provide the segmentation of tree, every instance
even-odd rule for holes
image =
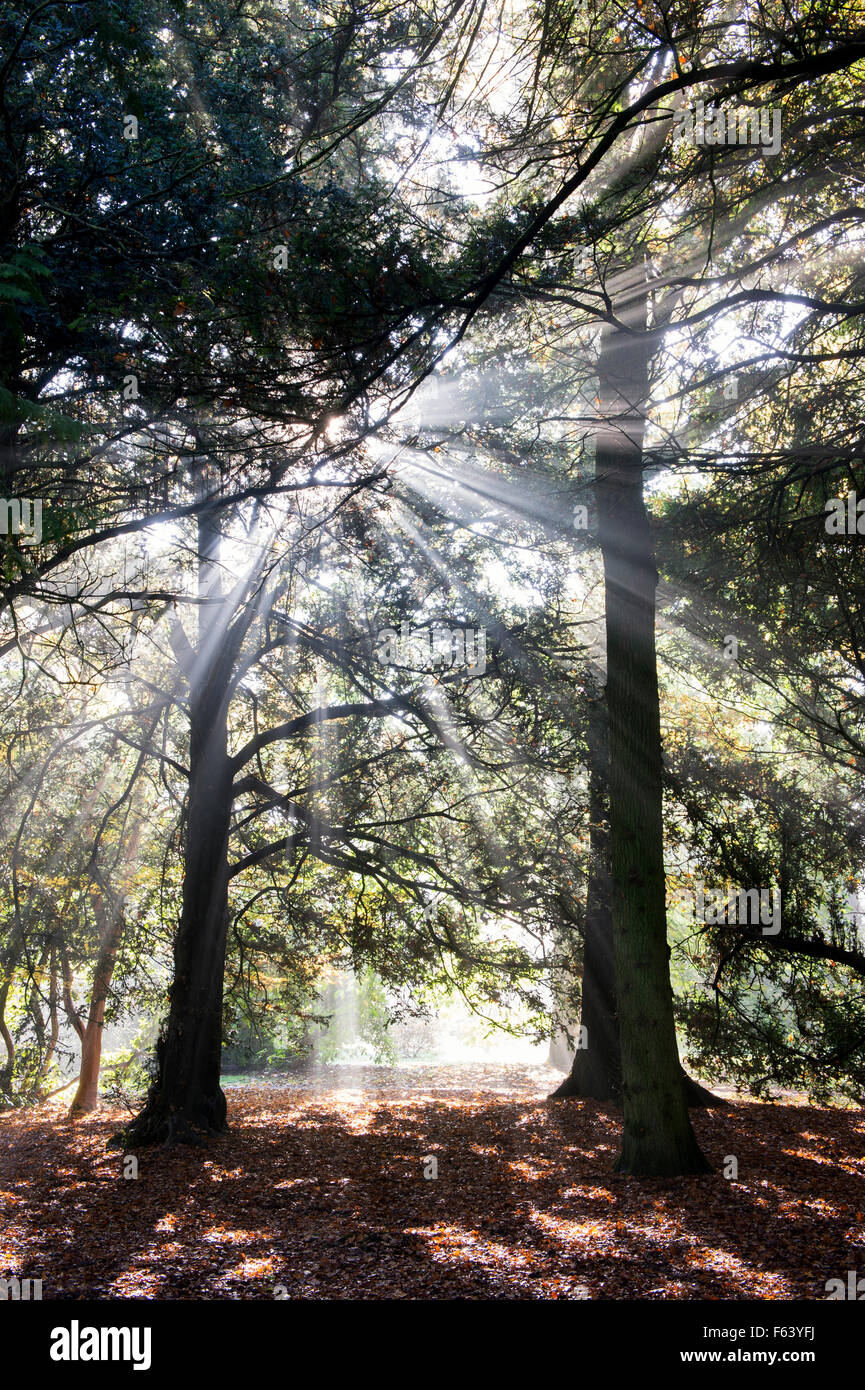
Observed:
[[[160,735],[144,740],[155,765],[182,794],[184,883],[169,1015],[150,1100],[126,1141],[195,1137],[225,1122],[219,1070],[227,931],[269,874],[279,903],[289,891],[272,866],[288,850],[360,879],[351,941],[397,958],[423,942],[484,973],[492,958],[443,911],[425,934],[409,928],[421,891],[444,890],[466,913],[518,909],[531,929],[579,923],[566,872],[575,860],[591,865],[584,965],[604,996],[600,1032],[616,998],[622,1044],[626,1171],[675,1172],[701,1169],[682,1094],[667,955],[659,692],[655,643],[657,561],[644,480],[661,456],[645,430],[684,451],[694,436],[672,430],[656,396],[667,367],[676,396],[694,351],[726,314],[778,314],[788,298],[753,281],[762,259],[738,251],[786,176],[801,197],[802,136],[776,179],[736,149],[685,152],[665,139],[687,95],[747,99],[778,85],[786,100],[804,77],[842,94],[863,47],[859,30],[818,13],[803,26],[786,17],[742,30],[715,16],[629,15],[544,2],[493,36],[522,93],[503,115],[473,61],[477,36],[490,39],[481,6],[421,4],[398,17],[376,5],[321,14],[292,10],[289,39],[267,11],[200,4],[175,17],[142,7],[148,37],[132,44],[143,158],[117,165],[119,119],[128,115],[117,26],[44,9],[13,18],[5,100],[7,162],[17,182],[1,258],[14,350],[7,359],[8,475],[37,478],[47,497],[73,496],[37,562],[7,544],[8,652],[22,645],[17,624],[31,598],[94,620],[68,642],[94,672],[109,633],[115,659],[143,640],[166,644]],[[564,801],[559,768],[589,745],[574,660],[570,712],[554,679],[557,721],[532,686],[572,644],[536,621],[509,632],[508,605],[485,596],[481,566],[510,547],[514,527],[488,515],[509,491],[457,452],[483,435],[475,419],[433,430],[396,414],[445,355],[471,378],[498,328],[512,320],[546,335],[547,375],[525,414],[549,459],[556,428],[569,435],[573,481],[585,488],[590,460],[605,579],[609,777],[586,788],[588,807]],[[467,492],[499,534],[488,548],[469,534],[445,545],[460,617],[496,632],[495,687],[429,696],[374,669],[367,630],[336,640],[315,625],[334,616],[313,597],[331,582],[321,558],[344,516],[354,518],[338,540],[353,557],[369,553],[370,516],[406,523],[398,457],[405,452],[430,475],[423,524],[468,533]],[[423,777],[387,799],[380,824],[349,790],[346,815],[333,817],[326,794],[404,763],[386,739],[398,719],[436,793],[435,816],[418,810]],[[431,176],[430,137],[447,115],[447,139],[471,133],[475,163],[502,181],[484,215],[460,216],[466,200]],[[64,54],[64,99],[52,108],[53,130],[33,141],[24,108],[29,87],[49,88],[44,41]],[[507,835],[484,835],[481,800],[439,772],[443,755],[486,774]],[[444,558],[415,527],[434,574],[423,593],[395,585],[392,614],[433,619]],[[615,948],[615,990],[601,982],[605,831],[595,811],[609,797],[610,910]],[[119,541],[146,529],[173,548],[170,564],[143,558],[131,577]],[[802,341],[830,316],[859,313],[846,292],[795,297],[813,315]],[[503,854],[529,825],[556,870],[534,848],[516,854],[538,895],[534,906]],[[147,387],[118,424],[112,362]],[[57,944],[41,940],[35,969],[47,973],[49,1024],[57,1012]],[[348,761],[312,771],[307,745],[325,728]],[[275,681],[267,659],[298,649],[307,665],[296,686]],[[524,521],[556,509],[567,489],[538,487],[525,499]],[[523,482],[525,469],[497,440],[506,480]],[[52,192],[50,209],[23,201],[37,178]],[[699,245],[682,257],[675,238],[695,219]],[[506,739],[539,736],[539,751],[502,752]],[[276,775],[274,757],[287,747],[297,781]],[[455,849],[449,820],[470,831],[467,849]],[[110,99],[94,108],[94,73],[109,85]],[[705,262],[722,230],[722,271]],[[361,755],[360,736],[376,741],[380,763]],[[478,384],[507,408],[507,387]],[[542,419],[545,404],[566,399],[555,420]],[[771,348],[783,347],[784,333],[768,323]],[[465,474],[448,480],[448,449]],[[516,975],[526,956],[501,954]],[[396,82],[374,75],[396,63]],[[156,48],[164,28],[177,42]]]
[[[642,440],[648,395],[647,284],[638,256],[632,257],[629,285],[614,251],[612,261],[612,292],[608,289],[596,316],[606,319],[598,365],[600,424],[597,429],[596,461],[599,534],[607,580],[607,657],[609,669],[611,850],[617,985],[622,1026],[626,1129],[619,1164],[628,1171],[696,1171],[705,1167],[691,1133],[679,1086],[670,988],[666,964],[662,813],[662,784],[654,630],[654,565],[650,532],[642,494]],[[604,130],[576,169],[543,204],[484,283],[469,312],[473,315],[532,248],[553,246],[552,218],[579,188],[591,189],[590,176],[625,127],[634,128],[651,105],[663,115],[662,101],[706,80],[720,95],[740,94],[770,77],[791,77],[800,61],[814,76],[848,66],[860,52],[860,36],[830,52],[812,52],[790,64],[779,62],[772,35],[768,61],[704,64],[696,31],[673,37],[664,18],[666,44],[653,51],[644,27],[633,39],[629,58],[647,66],[647,81],[633,82],[633,68],[624,81],[609,83]],[[649,139],[634,138],[631,156],[613,174],[592,205],[572,220],[594,249],[596,263],[602,236],[612,240],[636,214],[644,222],[648,208],[663,208],[664,162],[658,155],[657,125]],[[585,311],[584,296],[557,293],[545,267],[522,292],[540,291]],[[671,293],[652,328],[656,345],[680,294]],[[616,221],[597,216],[610,201],[606,192],[612,182]],[[679,66],[678,47],[691,47],[688,73]],[[650,1068],[640,1047],[640,1026],[646,1027]],[[544,6],[544,37],[551,31],[548,21],[558,8]],[[536,86],[529,106],[532,117],[539,104]],[[717,36],[725,45],[733,36],[719,32]]]

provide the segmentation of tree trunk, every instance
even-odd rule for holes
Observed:
[[[220,1085],[224,956],[227,930],[227,856],[231,785],[226,749],[225,721],[205,702],[196,702],[191,721],[190,781],[182,913],[174,948],[174,972],[168,1021],[156,1049],[158,1070],[144,1108],[123,1136],[126,1148],[156,1142],[197,1142],[204,1133],[225,1129],[226,1101]]]
[[[69,1022],[83,1045],[85,1029],[74,1003],[72,992],[73,982],[73,974],[66,946],[61,937],[60,953],[62,967],[64,1008]]]
[[[44,1057],[44,1053],[47,1045],[45,1033],[45,1021],[41,1006],[41,975],[51,952],[51,944],[50,939],[43,947],[35,968],[31,973],[26,989],[25,1000],[25,1007],[32,1020],[40,1056]],[[41,1076],[41,1065],[37,1074]]]
[[[15,973],[20,963],[21,945],[20,931],[20,919],[13,928],[0,959],[0,1034],[6,1050],[6,1061],[0,1069],[0,1092],[11,1095],[16,1056],[15,1042],[6,1020],[6,1009]]]
[[[123,914],[116,905],[107,911],[101,896],[94,904],[101,931],[100,948],[95,969],[89,1011],[82,1037],[82,1049],[78,1085],[68,1113],[71,1119],[91,1112],[97,1108],[105,1008],[124,925]],[[72,991],[67,989],[70,1001]]]
[[[663,856],[662,764],[655,640],[655,594],[657,579],[651,533],[643,497],[642,447],[648,376],[647,291],[641,267],[620,276],[623,289],[614,300],[619,325],[603,329],[599,367],[600,419],[597,438],[595,490],[605,581],[612,924],[623,1085],[623,1140],[615,1171],[644,1175],[674,1175],[710,1171],[694,1137],[684,1096],[676,1040],[666,932],[666,898]]]
[[[607,782],[606,719],[603,704],[600,700],[592,703],[589,718],[589,789],[590,857],[586,905],[579,1038],[586,1046],[578,1046],[570,1073],[553,1094],[557,1098],[576,1096],[618,1101],[621,1096],[621,1067],[612,947],[612,927],[610,903],[608,814],[606,788]]]
[[[86,1026],[83,1022],[73,1000],[73,975],[67,948],[61,934],[60,953],[62,968],[64,1006],[68,1019],[78,1036],[82,1046],[77,1091],[68,1112],[70,1119],[92,1112],[98,1104],[98,1087],[101,1062],[105,1009],[125,923],[124,914],[125,895],[135,868],[142,830],[142,822],[138,818],[118,859],[122,867],[119,883],[113,890],[99,868],[98,849],[94,848],[89,868],[93,886],[92,907],[99,931],[99,944]]]
[[[575,1052],[570,1071],[558,1088],[551,1093],[550,1099],[589,1098],[620,1104],[622,1099],[621,1056],[616,1009],[615,982],[612,952],[612,925],[608,914],[601,939],[587,928],[582,986],[580,1026],[585,1028],[588,1046]],[[701,1085],[681,1068],[681,1079],[685,1101],[689,1108],[725,1108],[729,1103]]]
[[[10,965],[0,987],[0,1035],[6,1048],[7,1058],[5,1063],[0,1069],[0,1092],[10,1092],[15,1060],[15,1047],[13,1039],[6,1022],[5,1013],[8,996],[15,967]]]
[[[190,748],[182,912],[174,947],[174,970],[168,1019],[156,1048],[157,1071],[142,1111],[114,1141],[127,1148],[151,1143],[200,1142],[203,1136],[226,1128],[226,1100],[220,1085],[224,967],[228,917],[228,846],[232,799],[232,776],[227,750],[227,714],[234,645],[227,631],[229,612],[219,584],[217,527],[206,510],[198,520],[199,595],[201,599],[198,650],[191,658],[186,673],[190,688]]]
[[[58,1011],[58,970],[56,945],[52,944],[50,951],[48,1011],[50,1026],[50,1033],[45,1053],[40,1066],[39,1075],[40,1079],[46,1077],[59,1039],[60,1027]]]
[[[620,1104],[622,1096],[622,1070],[613,955],[613,934],[610,896],[608,807],[606,789],[609,770],[607,747],[606,708],[602,699],[591,705],[589,733],[589,785],[590,859],[586,909],[580,1018],[581,1038],[587,1045],[576,1050],[569,1074],[550,1098],[591,1098]],[[686,1105],[718,1108],[727,1104],[681,1070]]]

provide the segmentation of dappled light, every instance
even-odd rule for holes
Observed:
[[[565,1303],[580,1344],[604,1348],[619,1379],[698,1363],[826,1364],[856,1317],[821,1305],[865,1301],[865,991],[865,0],[0,0],[0,1305],[27,1305],[26,1364],[62,1375],[79,1362],[228,1383],[227,1347],[253,1368],[284,1367],[310,1301]],[[344,1333],[324,1346],[331,1377],[343,1349],[358,1373],[357,1341]]]
[[[429,1070],[423,1095],[392,1071],[365,1095],[334,1080],[333,1088],[250,1084],[231,1088],[231,1132],[213,1145],[205,1162],[184,1149],[143,1154],[137,1186],[123,1181],[121,1156],[106,1158],[101,1141],[120,1117],[109,1112],[78,1127],[57,1124],[47,1110],[9,1122],[13,1146],[0,1161],[0,1185],[9,1219],[0,1242],[0,1275],[18,1263],[51,1272],[43,1297],[273,1298],[274,1285],[283,1284],[292,1298],[368,1298],[818,1298],[828,1270],[845,1269],[865,1247],[865,1155],[838,1161],[857,1150],[855,1111],[814,1112],[802,1105],[759,1106],[743,1101],[695,1121],[700,1140],[718,1168],[726,1152],[740,1154],[739,1180],[683,1178],[639,1182],[609,1175],[609,1155],[617,1143],[622,1116],[596,1101],[546,1102],[543,1071],[513,1071],[510,1088],[488,1089],[488,1069],[465,1067],[456,1090],[451,1070]],[[811,1197],[814,1164],[824,1166],[821,1201]],[[437,1177],[423,1176],[431,1155],[437,1156]]]

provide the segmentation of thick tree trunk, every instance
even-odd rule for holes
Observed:
[[[604,939],[587,920],[584,949],[584,962],[579,1030],[580,1044],[575,1052],[569,1074],[550,1098],[582,1097],[619,1103],[621,1099],[621,1058],[616,1017],[611,952],[612,946],[611,933]]]
[[[602,942],[587,933],[583,975],[580,1026],[585,1028],[588,1046],[575,1052],[569,1073],[549,1098],[591,1098],[619,1105],[622,1099],[621,1054],[616,1013],[615,982],[612,954],[612,923],[607,921]],[[729,1102],[710,1091],[681,1069],[681,1080],[685,1102],[689,1108],[725,1108]],[[592,1019],[597,1025],[592,1033]]]
[[[648,374],[645,278],[637,269],[615,299],[616,316],[623,325],[604,328],[599,367],[600,422],[597,439],[595,486],[599,535],[605,574],[610,830],[611,902],[623,1087],[623,1140],[615,1171],[645,1175],[670,1175],[707,1172],[709,1167],[694,1138],[684,1094],[676,1040],[666,932],[666,899],[663,857],[662,764],[655,640],[655,594],[657,579],[651,533],[643,497],[642,446]]]
[[[576,1049],[568,1075],[550,1098],[592,1098],[620,1104],[622,1096],[622,1068],[616,996],[609,870],[609,835],[606,787],[609,774],[605,702],[599,701],[592,707],[589,746],[590,865],[588,878],[581,995],[580,1036],[585,1045]],[[727,1104],[681,1071],[686,1104],[695,1107],[719,1107]]]
[[[93,999],[84,1033],[78,1082],[76,1092],[68,1113],[70,1118],[77,1118],[96,1109],[98,1102],[98,1088],[101,1060],[102,1036],[107,989],[99,1004]],[[94,981],[94,996],[98,986]]]
[[[149,1143],[198,1142],[203,1134],[225,1129],[226,1101],[220,1085],[224,962],[227,927],[227,849],[230,814],[231,781],[226,753],[225,723],[216,716],[209,721],[206,702],[193,711],[185,870],[182,913],[174,948],[175,967],[168,1021],[156,1050],[158,1069],[144,1108],[122,1137],[127,1148]]]
[[[174,971],[168,1019],[157,1046],[157,1072],[142,1111],[114,1141],[127,1148],[151,1143],[200,1142],[203,1136],[226,1128],[226,1100],[220,1085],[224,967],[228,917],[228,846],[232,799],[232,776],[227,750],[227,715],[233,644],[227,630],[229,613],[218,580],[218,534],[205,513],[199,520],[199,590],[201,597],[198,652],[191,656],[187,675],[190,686],[190,749],[182,912],[174,947]]]
[[[621,1064],[616,1007],[610,899],[608,810],[606,793],[607,769],[605,714],[601,701],[596,701],[590,714],[589,735],[589,788],[590,860],[587,890],[580,1019],[580,1040],[569,1075],[552,1096],[558,1098],[576,1096],[618,1101],[621,1095]]]

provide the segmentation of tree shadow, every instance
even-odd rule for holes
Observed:
[[[201,1151],[182,1148],[141,1150],[137,1179],[123,1178],[123,1156],[104,1148],[118,1116],[104,1112],[75,1125],[27,1115],[14,1117],[0,1162],[6,1217],[0,1253],[0,1276],[42,1277],[44,1298],[266,1299],[287,1298],[545,1299],[552,1298],[822,1298],[826,1280],[865,1265],[863,1113],[742,1103],[695,1116],[698,1138],[717,1171],[706,1177],[640,1179],[612,1174],[620,1133],[620,1112],[599,1102],[499,1096],[457,1089],[432,1096],[342,1089],[329,1093],[294,1086],[234,1088],[229,1095],[231,1128]],[[726,1154],[739,1160],[737,1180],[721,1175]]]

